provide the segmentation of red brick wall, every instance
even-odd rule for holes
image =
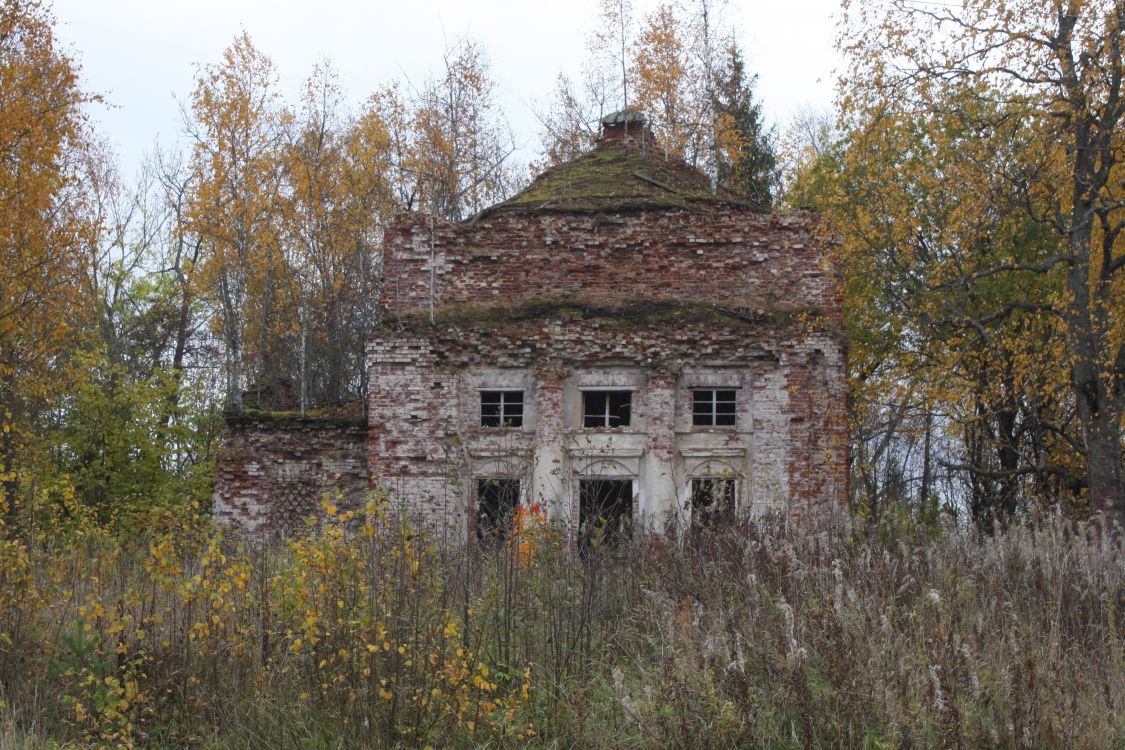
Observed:
[[[267,534],[292,531],[302,526],[306,517],[321,514],[321,500],[329,493],[340,496],[335,502],[341,508],[358,509],[368,486],[366,451],[367,429],[361,419],[333,419],[286,417],[233,417],[228,419],[216,465],[216,478],[213,499],[213,512],[217,521],[250,533]]]
[[[763,214],[737,209],[710,208],[693,211],[644,211],[610,214],[496,212],[475,224],[452,224],[415,215],[399,217],[385,234],[383,303],[388,315],[428,313],[431,302],[438,308],[447,304],[505,304],[538,297],[575,298],[592,301],[616,301],[640,298],[715,303],[752,311],[774,311],[814,308],[839,321],[841,313],[839,294],[815,231],[814,213]]]

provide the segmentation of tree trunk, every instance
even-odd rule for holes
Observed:
[[[3,487],[4,503],[4,513],[0,520],[9,527],[13,526],[17,519],[17,504],[19,484],[15,469],[15,447],[14,431],[10,428],[6,430],[0,430],[0,479]],[[11,402],[8,398],[0,403],[4,406]]]
[[[1086,450],[1089,502],[1092,510],[1105,513],[1108,521],[1125,525],[1125,478],[1122,471],[1121,431],[1121,387],[1103,365],[1107,360],[1105,348],[1109,340],[1108,332],[1095,327],[1094,306],[1105,302],[1091,300],[1090,257],[1094,213],[1088,196],[1094,170],[1088,156],[1079,154],[1075,175],[1075,204],[1069,242],[1073,262],[1068,274],[1067,285],[1069,294],[1065,318],[1071,350],[1071,386],[1074,390],[1078,414]],[[1080,137],[1078,143],[1087,143],[1087,139]]]
[[[272,269],[267,269],[262,305],[262,315],[259,332],[255,365],[256,393],[256,408],[280,409],[291,408],[289,404],[278,403],[280,393],[279,382],[272,383],[271,402],[267,408],[262,406],[262,387],[268,361],[266,355],[266,349],[272,314],[272,297],[274,292]]]
[[[176,276],[180,291],[180,300],[177,319],[175,345],[172,362],[172,367],[178,378],[183,371],[192,323],[192,313],[193,293],[188,280],[183,270],[182,263],[178,255],[176,263]],[[193,265],[198,263],[202,244],[202,240],[196,240],[190,261]],[[181,239],[181,245],[186,245],[185,241]]]
[[[243,355],[242,334],[241,330],[236,327],[228,335],[228,362],[227,395],[228,409],[236,414],[242,414],[244,410],[242,397],[241,376],[241,367]]]
[[[1108,521],[1117,523],[1125,527],[1125,476],[1122,469],[1123,457],[1120,432],[1121,410],[1104,400],[1087,398],[1085,394],[1079,394],[1079,409],[1087,455],[1087,473],[1089,498],[1091,509],[1104,512]]]
[[[226,347],[227,372],[226,383],[226,393],[227,409],[236,414],[243,414],[242,384],[243,334],[242,326],[246,292],[245,278],[237,271],[224,270],[220,276],[223,316],[223,330]]]
[[[921,485],[919,495],[919,508],[924,512],[929,510],[930,500],[932,489],[932,467],[931,460],[932,456],[931,447],[933,413],[927,402],[924,406],[926,410],[924,422],[923,467]]]
[[[308,307],[307,294],[302,293],[302,297],[299,312],[300,336],[300,390],[299,399],[301,417],[305,416],[308,406],[308,370],[307,363]]]
[[[1121,50],[1122,6],[1116,4],[1116,23],[1107,23],[1106,30],[1109,37],[1109,89],[1105,95],[1105,106],[1098,111],[1080,75],[1080,66],[1090,62],[1073,52],[1074,32],[1079,17],[1076,11],[1058,14],[1059,31],[1053,40],[1069,107],[1067,129],[1074,160],[1069,233],[1066,239],[1072,260],[1067,277],[1067,301],[1065,315],[1071,361],[1071,381],[1086,449],[1089,500],[1091,509],[1105,513],[1109,522],[1125,523],[1125,483],[1122,470],[1121,423],[1123,392],[1119,373],[1113,369],[1120,357],[1108,356],[1111,339],[1109,312],[1111,300],[1109,279],[1104,276],[1095,284],[1091,278],[1091,252],[1097,205],[1106,198],[1115,157],[1115,133],[1121,114]]]

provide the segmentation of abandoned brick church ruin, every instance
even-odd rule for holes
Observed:
[[[845,357],[840,289],[825,260],[827,247],[810,212],[766,213],[712,191],[704,174],[659,152],[639,113],[628,110],[606,118],[597,147],[545,172],[521,193],[459,224],[417,214],[400,216],[384,233],[382,322],[368,344],[369,389],[362,417],[307,418],[259,414],[230,418],[217,472],[213,509],[218,520],[255,532],[286,530],[317,511],[324,492],[339,490],[343,503],[357,503],[369,488],[381,488],[426,525],[467,540],[503,527],[517,503],[539,502],[554,519],[576,530],[687,527],[776,510],[797,516],[847,498],[848,444],[844,415]]]

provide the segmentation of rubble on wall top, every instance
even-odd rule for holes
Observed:
[[[367,423],[362,401],[343,406],[308,409],[303,414],[298,410],[268,410],[248,408],[241,413],[231,412],[224,413],[224,419],[229,424],[242,424],[271,423],[280,427],[289,426],[315,425],[346,427],[351,426],[362,426]]]
[[[627,108],[619,111],[608,114],[601,119],[601,125],[608,126],[622,124],[644,124],[646,120],[644,113],[638,109]]]

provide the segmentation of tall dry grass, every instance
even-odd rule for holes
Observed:
[[[1041,519],[990,537],[955,528],[856,529],[844,516],[796,526],[775,517],[686,538],[652,537],[582,555],[542,518],[525,515],[518,538],[482,549],[439,547],[376,500],[359,516],[327,505],[331,522],[301,538],[259,549],[213,533],[198,519],[123,541],[91,526],[54,535],[23,526],[0,543],[0,747],[115,746],[227,748],[472,746],[627,747],[1125,747],[1125,552],[1120,541],[1059,518]]]

